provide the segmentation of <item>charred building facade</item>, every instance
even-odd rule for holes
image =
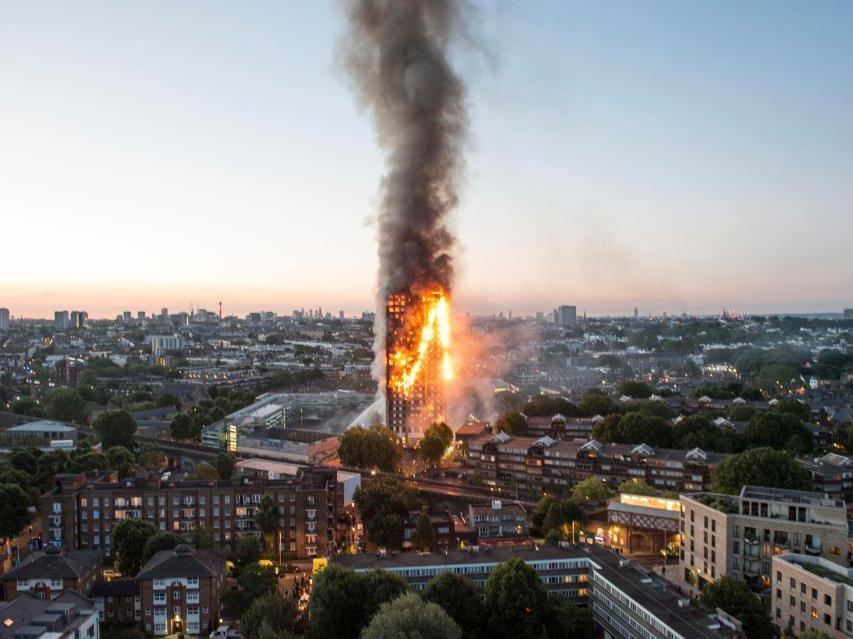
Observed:
[[[388,294],[386,308],[386,413],[387,425],[398,436],[406,440],[419,437],[431,423],[444,419],[445,407],[444,378],[443,373],[444,353],[439,339],[427,339],[429,333],[438,329],[430,325],[431,319],[425,314],[442,299],[442,294],[438,292],[426,297],[404,293]]]

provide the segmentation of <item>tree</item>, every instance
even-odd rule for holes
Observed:
[[[643,382],[628,380],[623,380],[617,387],[618,392],[626,396],[636,399],[648,399],[652,394],[652,389],[647,383]]]
[[[19,485],[12,483],[0,483],[0,538],[10,539],[16,536],[29,524],[28,508],[30,504],[30,500],[27,494]]]
[[[354,500],[359,509],[368,539],[376,544],[396,548],[402,543],[403,521],[414,504],[414,497],[410,489],[395,478],[382,477],[372,480],[355,492]]]
[[[237,546],[236,557],[237,566],[244,567],[258,562],[261,557],[262,548],[258,540],[252,537],[248,537],[241,540]]]
[[[725,576],[708,584],[703,592],[701,601],[704,606],[712,611],[719,608],[732,615],[742,622],[745,635],[751,639],[776,639],[776,629],[770,618],[767,608],[759,596],[750,589],[746,582]]]
[[[192,472],[187,477],[187,479],[196,480],[213,481],[219,479],[219,476],[216,469],[206,462],[201,462],[196,464]]]
[[[608,487],[604,481],[595,477],[591,477],[576,484],[572,490],[572,498],[577,501],[583,503],[600,503],[613,496],[614,492]]]
[[[94,421],[92,427],[94,433],[105,449],[115,446],[123,446],[131,450],[134,446],[133,436],[137,429],[137,425],[132,415],[123,409],[116,411],[110,411],[100,414]]]
[[[502,414],[496,421],[494,426],[497,431],[506,433],[513,436],[525,435],[527,428],[527,418],[523,413],[510,409]]]
[[[47,414],[52,419],[79,424],[88,424],[88,418],[85,401],[76,390],[67,388],[59,388],[54,390],[48,395],[47,402]]]
[[[8,460],[14,468],[21,470],[29,475],[33,475],[37,472],[39,461],[43,454],[41,451],[35,448],[19,448],[14,450]]]
[[[308,636],[312,639],[351,639],[358,636],[379,608],[381,604],[395,599],[408,590],[406,582],[399,576],[379,570],[358,574],[337,564],[329,564],[315,579],[309,603],[309,631]]]
[[[605,416],[614,411],[615,407],[612,400],[609,395],[598,389],[591,389],[584,394],[580,403],[579,408],[583,415],[590,417],[597,415]]]
[[[155,472],[162,469],[167,465],[168,461],[164,452],[158,448],[147,444],[142,446],[137,455],[138,466],[142,469],[148,472]]]
[[[361,633],[361,639],[397,639],[401,637],[416,637],[420,639],[461,639],[462,633],[458,625],[436,604],[426,602],[413,593],[408,593],[390,602],[383,603],[368,625]]]
[[[264,536],[266,546],[269,551],[273,548],[273,536],[279,526],[279,520],[282,515],[278,506],[270,495],[264,495],[256,512],[255,521]]]
[[[248,610],[254,601],[276,591],[278,579],[272,567],[263,567],[255,562],[243,568],[237,580],[238,588],[224,591],[221,596],[221,601],[228,615],[235,617],[242,617]]]
[[[444,448],[448,448],[452,444],[454,435],[452,430],[443,422],[434,422],[426,430],[424,434],[425,437],[430,436],[434,436],[440,439],[444,446]]]
[[[118,471],[120,478],[126,478],[135,475],[136,471],[136,459],[132,452],[123,446],[114,446],[106,450],[105,455],[111,469]]]
[[[122,519],[113,529],[113,544],[116,554],[116,564],[120,572],[125,576],[135,576],[139,571],[143,562],[144,551],[147,540],[157,532],[153,525],[141,519]]]
[[[209,549],[214,547],[214,532],[209,528],[201,526],[193,529],[191,533],[191,544],[197,549]]]
[[[400,457],[400,446],[397,438],[392,431],[385,426],[375,425],[368,428],[358,426],[346,430],[339,438],[338,455],[344,465],[362,468],[371,468],[375,467],[386,472],[394,472]]]
[[[463,576],[447,571],[438,575],[431,580],[422,594],[425,601],[439,605],[456,623],[461,629],[463,639],[479,639],[483,621],[483,605],[478,591],[471,580]]]
[[[263,639],[260,634],[261,628],[265,623],[278,635],[283,632],[295,632],[299,630],[298,612],[293,599],[284,597],[278,590],[273,590],[254,600],[241,618],[241,627],[243,635],[246,639]]]
[[[234,456],[220,451],[214,459],[213,465],[217,472],[220,479],[229,479],[232,477],[236,464],[236,460]]]
[[[174,415],[169,424],[169,431],[173,440],[182,440],[189,439],[193,433],[193,424],[190,416],[184,413],[179,413]]]
[[[552,593],[547,597],[544,624],[548,638],[579,639],[584,639],[595,636],[594,631],[595,627],[592,615],[588,608],[582,608]]]
[[[779,449],[786,448],[786,444],[792,437],[797,436],[801,442],[800,446],[806,450],[792,450],[796,455],[811,451],[813,444],[813,438],[811,432],[800,420],[795,414],[780,412],[757,412],[750,420],[745,427],[744,436],[749,445],[753,447],[770,447]]]
[[[412,542],[417,551],[430,551],[434,548],[436,539],[434,527],[425,509],[419,516],[416,522],[415,530],[412,538]]]
[[[485,588],[485,607],[489,636],[498,639],[539,639],[543,634],[545,603],[547,592],[535,569],[528,565],[518,557],[513,557],[495,568],[487,580]]]
[[[165,531],[161,531],[148,538],[144,545],[142,560],[142,564],[146,563],[152,557],[158,552],[162,550],[172,550],[181,544],[185,543],[182,537],[172,532]]]
[[[623,494],[645,495],[647,496],[656,495],[656,490],[641,479],[630,479],[621,483],[618,488],[618,493]]]
[[[750,449],[742,453],[731,456],[715,466],[712,472],[712,489],[717,492],[737,494],[744,485],[750,485],[801,490],[811,490],[812,482],[808,473],[789,453],[766,447]]]
[[[809,406],[795,399],[790,399],[786,398],[779,401],[773,408],[773,412],[793,415],[801,421],[806,422],[811,419],[811,410]]]
[[[755,378],[756,384],[760,389],[770,395],[780,394],[802,386],[802,382],[796,367],[786,364],[769,364],[762,366]]]
[[[419,445],[418,452],[423,461],[430,466],[435,466],[440,462],[445,452],[446,448],[440,436],[432,435],[429,434],[424,436]]]
[[[20,399],[13,401],[8,405],[11,412],[20,415],[35,417],[46,417],[47,413],[43,407],[39,405],[38,401],[30,397],[21,397]]]

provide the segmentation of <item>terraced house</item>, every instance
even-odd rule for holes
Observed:
[[[634,445],[602,443],[596,440],[559,441],[547,436],[537,438],[531,437],[511,436],[505,433],[483,435],[468,442],[465,464],[469,473],[480,478],[488,485],[537,495],[544,489],[554,486],[568,486],[574,482],[591,477],[599,477],[615,485],[629,479],[640,479],[661,490],[678,491],[691,491],[704,490],[710,485],[710,473],[713,466],[726,458],[726,454],[707,452],[699,448],[688,450],[658,449],[644,444]]]

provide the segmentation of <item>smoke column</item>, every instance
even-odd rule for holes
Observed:
[[[380,145],[386,150],[386,173],[381,182],[381,203],[378,218],[378,253],[379,259],[377,316],[375,348],[378,380],[384,378],[385,300],[388,292],[415,292],[438,289],[450,291],[452,282],[452,250],[456,240],[448,228],[448,214],[458,203],[458,185],[465,169],[462,154],[467,132],[466,89],[447,58],[452,47],[465,38],[468,7],[460,0],[344,0],[348,28],[341,45],[342,60],[362,105],[372,112]]]

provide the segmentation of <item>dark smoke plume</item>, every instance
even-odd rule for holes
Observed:
[[[384,304],[388,292],[416,292],[441,288],[449,292],[453,277],[452,250],[456,239],[448,228],[448,214],[458,203],[458,185],[465,169],[462,154],[467,132],[467,116],[464,85],[451,66],[448,57],[451,48],[468,34],[465,24],[469,9],[462,0],[344,0],[348,29],[341,44],[344,63],[362,104],[372,112],[381,146],[387,151],[387,172],[381,182],[381,204],[378,219],[378,307],[376,333],[377,364],[382,368],[384,345]]]

